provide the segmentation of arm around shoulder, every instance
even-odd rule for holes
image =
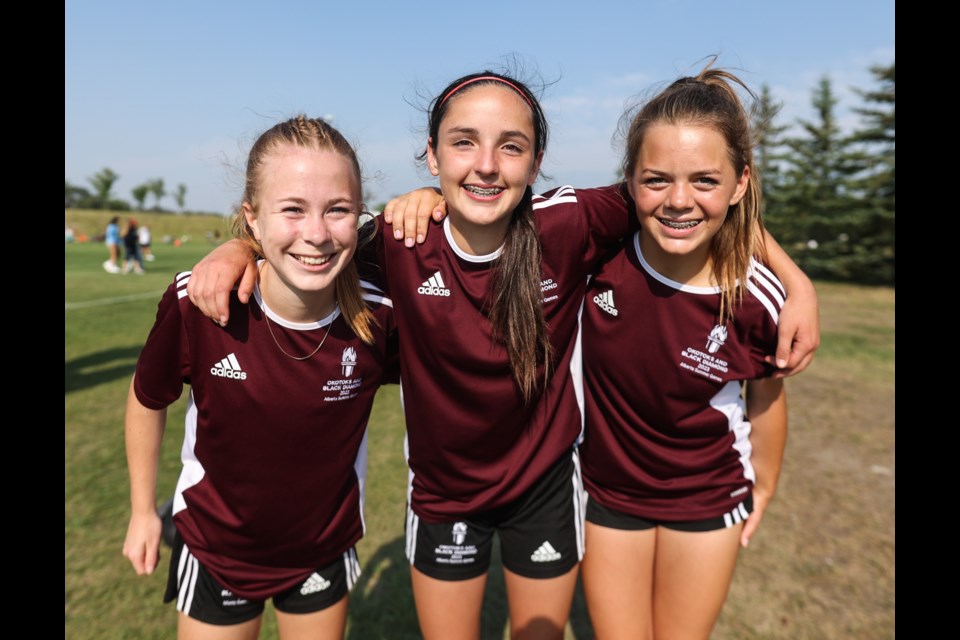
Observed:
[[[774,376],[780,378],[800,373],[809,366],[820,343],[819,310],[816,290],[812,282],[784,251],[772,236],[764,230],[764,241],[769,265],[786,289],[787,295],[785,303],[781,311],[778,326],[778,343],[776,355],[769,358],[780,370]]]
[[[202,313],[222,326],[226,325],[229,319],[229,298],[234,285],[238,285],[238,297],[241,302],[247,303],[253,291],[257,276],[257,267],[254,254],[249,246],[237,239],[233,239],[219,246],[206,256],[193,268],[187,287],[190,300]]]

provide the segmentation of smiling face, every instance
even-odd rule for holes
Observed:
[[[361,208],[359,177],[350,159],[334,151],[324,151],[285,144],[266,154],[261,167],[256,203],[243,203],[244,215],[263,251],[267,264],[261,269],[260,280],[261,291],[269,306],[286,319],[303,322],[320,320],[335,309],[335,278],[350,261],[356,249],[358,216]]]
[[[637,214],[642,227],[641,246],[645,258],[659,273],[676,280],[699,286],[711,285],[711,268],[710,251],[711,241],[723,224],[729,208],[741,200],[749,182],[749,168],[738,175],[730,159],[724,137],[708,126],[657,124],[646,129],[639,151],[633,175],[628,176],[628,188],[636,204]]]
[[[481,255],[493,252],[503,243],[512,213],[521,200],[526,190],[536,179],[542,156],[535,148],[536,139],[531,108],[518,93],[503,85],[484,84],[470,88],[452,96],[437,133],[428,143],[427,164],[432,174],[439,177],[441,190],[447,205],[452,233],[459,247],[472,254]]]

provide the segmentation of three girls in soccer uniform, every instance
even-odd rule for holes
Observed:
[[[431,105],[430,136],[424,158],[439,182],[450,219],[412,253],[384,239],[391,229],[381,228],[376,262],[397,305],[398,326],[403,337],[401,364],[411,472],[411,491],[407,533],[413,588],[424,637],[477,637],[491,535],[496,531],[502,539],[512,635],[531,633],[538,637],[561,637],[577,576],[569,542],[559,551],[544,529],[576,535],[583,507],[574,447],[581,433],[583,395],[579,382],[580,363],[579,312],[588,275],[603,252],[626,234],[631,216],[627,198],[619,188],[577,191],[563,187],[541,199],[531,195],[546,140],[545,122],[538,104],[527,88],[511,78],[486,72],[453,81]],[[216,295],[216,281],[232,281],[249,258],[235,247],[223,247],[194,271],[214,272],[193,293],[209,315],[224,320],[226,313]]]
[[[243,205],[234,222],[236,233],[263,255],[254,304],[242,305],[233,297],[233,322],[226,328],[210,322],[186,298],[190,273],[179,274],[160,301],[157,318],[140,357],[129,395],[126,427],[133,513],[123,550],[139,573],[151,573],[156,566],[160,527],[154,508],[157,463],[166,409],[190,385],[181,473],[172,506],[178,537],[171,563],[167,600],[177,599],[180,636],[255,637],[266,598],[273,598],[282,635],[342,636],[346,618],[346,594],[360,573],[353,545],[363,536],[362,490],[367,422],[377,388],[396,373],[392,302],[381,292],[359,280],[353,260],[360,209],[360,173],[356,157],[346,140],[324,121],[301,116],[276,125],[259,138],[250,153]]]

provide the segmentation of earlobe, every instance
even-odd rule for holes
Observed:
[[[735,206],[741,201],[745,194],[749,185],[750,175],[750,171],[749,167],[745,167],[739,179],[734,195],[731,199],[730,206]]]
[[[545,152],[541,150],[537,155],[530,177],[528,180],[528,186],[533,186],[539,176],[539,172],[542,161]]]
[[[242,205],[243,213],[247,224],[253,233],[255,239],[259,242],[260,240],[260,234],[257,221],[257,217],[248,202],[244,202]]]
[[[433,143],[432,137],[428,139],[426,151],[427,155],[427,165],[432,176],[439,176],[439,168]]]

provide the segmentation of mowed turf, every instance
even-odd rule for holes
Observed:
[[[824,343],[808,372],[789,381],[790,433],[780,490],[750,548],[743,553],[715,638],[885,638],[894,636],[894,291],[819,283]],[[169,555],[164,547],[159,569],[150,577],[138,577],[120,552],[130,510],[123,436],[124,403],[137,356],[154,319],[158,299],[177,271],[189,269],[212,245],[194,240],[179,247],[157,242],[145,276],[108,274],[101,268],[107,249],[95,243],[65,246],[65,637],[78,639],[167,638],[175,636],[175,607],[161,604]],[[362,579],[351,595],[348,639],[419,637],[403,546],[406,474],[402,451],[403,423],[397,386],[382,388],[371,416],[365,537],[358,546],[363,567]],[[183,399],[169,409],[158,483],[158,501],[171,495],[179,472],[185,403]],[[508,618],[501,571],[491,571],[484,610],[483,637],[503,638]],[[567,638],[593,637],[581,592],[577,591]],[[277,638],[276,625],[268,607],[261,638]]]

